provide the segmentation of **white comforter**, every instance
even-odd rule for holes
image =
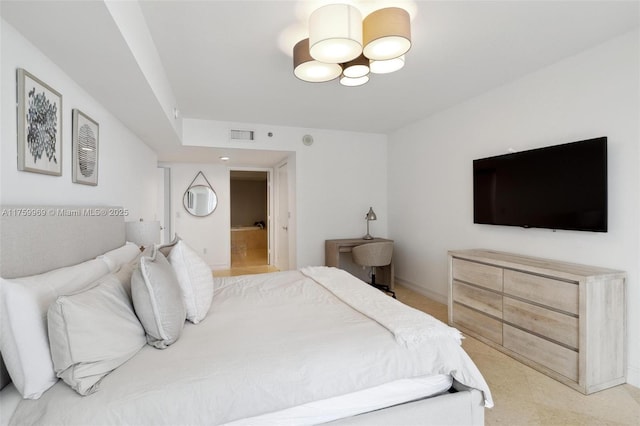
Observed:
[[[135,357],[103,379],[98,392],[82,398],[61,381],[37,400],[22,400],[11,420],[11,424],[219,424],[287,409],[314,401],[352,393],[402,379],[435,374],[452,374],[459,382],[484,391],[486,406],[492,406],[490,393],[478,370],[444,324],[437,325],[430,319],[424,320],[434,329],[425,334],[413,329],[421,338],[405,341],[397,337],[406,321],[394,322],[393,309],[397,310],[398,318],[412,317],[417,313],[394,300],[391,306],[385,302],[384,319],[374,319],[358,311],[356,297],[346,303],[312,278],[297,271],[219,279],[209,315],[198,325],[187,323],[180,340],[163,351],[146,345]],[[389,299],[380,292],[372,291],[372,297]],[[435,329],[441,326],[442,335]]]

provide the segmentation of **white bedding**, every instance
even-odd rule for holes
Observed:
[[[486,405],[491,406],[491,396],[484,380],[455,337],[438,337],[408,345],[399,343],[390,330],[346,304],[312,279],[296,271],[219,279],[209,315],[198,325],[186,323],[182,336],[175,344],[161,351],[147,345],[126,363],[103,379],[97,392],[83,398],[62,382],[58,382],[38,400],[21,400],[10,424],[222,424],[277,412],[284,414],[319,401],[364,391],[383,385],[394,386],[406,379],[442,374],[453,375],[460,383],[483,390]],[[295,419],[289,424],[311,424],[307,414]],[[407,307],[397,304],[399,315]],[[374,292],[375,296],[388,297],[379,292]]]
[[[460,344],[462,336],[457,329],[447,326],[440,321],[425,313],[401,304],[397,299],[386,297],[380,297],[380,293],[373,286],[363,285],[362,281],[345,271],[340,269],[324,267],[305,267],[301,272],[324,287],[345,303],[364,315],[377,322],[387,329],[393,334],[397,341],[407,346],[411,346],[431,339],[452,338]]]
[[[440,374],[414,378],[402,379],[351,393],[304,404],[287,409],[247,418],[227,423],[223,426],[255,426],[316,425],[389,407],[399,404],[445,393],[451,387],[453,380],[450,375]]]
[[[16,409],[22,399],[22,395],[18,392],[13,383],[9,383],[9,384],[0,390],[0,426],[4,426],[8,425],[12,415]]]

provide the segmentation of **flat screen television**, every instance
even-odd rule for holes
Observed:
[[[512,226],[602,232],[607,232],[607,137],[593,139],[473,160],[473,191],[474,223]]]

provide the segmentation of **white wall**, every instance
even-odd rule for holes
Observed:
[[[206,261],[212,269],[225,269],[230,267],[230,196],[229,171],[227,167],[219,165],[183,163],[162,163],[163,167],[171,168],[171,217],[173,233],[178,235]],[[183,206],[183,195],[200,170],[204,174],[216,193],[218,200],[218,205],[211,215],[204,217],[196,217],[189,214]],[[194,184],[207,184],[200,175]]]
[[[156,195],[156,176],[157,158],[154,152],[109,113],[41,52],[25,40],[12,26],[1,20],[1,66],[0,97],[2,124],[0,132],[2,139],[0,150],[0,203],[4,205],[11,204],[36,204],[67,205],[78,204],[101,205],[119,205],[128,209],[131,215],[125,220],[155,219]],[[63,95],[63,120],[62,161],[63,173],[60,177],[17,171],[16,76],[16,68],[24,68]],[[79,109],[99,123],[99,153],[98,186],[90,186],[72,183],[72,168],[71,137],[72,123],[71,112],[73,108]]]
[[[447,293],[447,249],[487,248],[624,270],[628,273],[627,292],[629,348],[629,382],[640,386],[640,290],[639,261],[640,208],[639,145],[640,136],[639,33],[635,31],[625,36],[615,39],[400,130],[389,137],[389,236],[396,240],[396,274],[400,280],[444,301]],[[529,229],[473,224],[472,205],[472,159],[507,153],[509,147],[520,150],[581,140],[599,136],[608,136],[609,202],[609,233],[598,233]]]
[[[324,264],[324,243],[325,239],[358,237],[366,234],[366,224],[364,217],[371,205],[376,212],[379,220],[371,223],[371,232],[374,236],[387,237],[387,172],[386,145],[387,139],[386,135],[261,125],[244,124],[241,128],[250,128],[256,131],[256,141],[251,142],[251,148],[258,150],[288,151],[296,154],[289,157],[289,177],[295,184],[295,192],[288,201],[293,204],[292,219],[295,223],[296,264],[289,267]],[[183,123],[183,141],[185,145],[227,147],[238,148],[238,144],[232,145],[228,140],[229,123],[201,120],[185,119]],[[314,143],[310,146],[303,145],[302,138],[306,133],[314,136]],[[273,137],[265,136],[272,131]]]

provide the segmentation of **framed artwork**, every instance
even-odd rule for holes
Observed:
[[[98,182],[98,166],[99,124],[78,109],[73,109],[72,114],[72,148],[73,164],[72,179],[74,183],[90,185],[96,186]]]
[[[17,131],[18,145],[18,170],[59,176],[62,175],[62,95],[24,69],[17,69],[17,77],[18,115],[17,119],[18,127]]]

